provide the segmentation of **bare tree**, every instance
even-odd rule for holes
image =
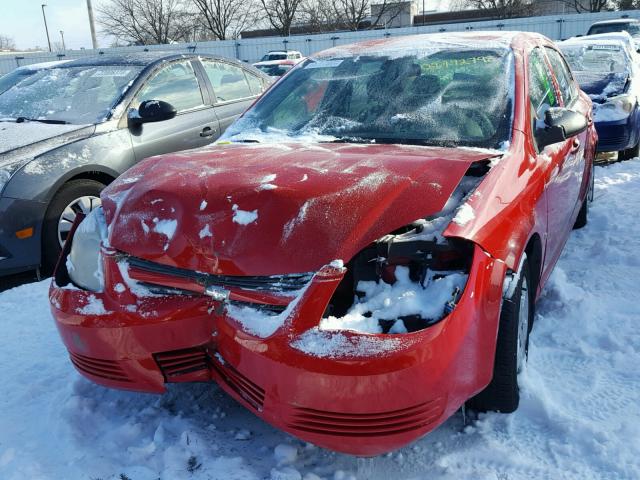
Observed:
[[[233,38],[238,38],[241,31],[246,27],[256,21],[257,17],[256,13],[257,11],[256,4],[247,0],[192,0],[199,13],[207,30],[209,30],[215,39],[222,40]]]
[[[98,8],[98,21],[101,25],[104,32],[126,42],[138,44],[165,44],[186,39],[191,31],[191,26],[188,20],[192,15],[184,9],[183,0],[110,0]]]
[[[289,36],[291,31],[291,26],[297,17],[298,11],[302,4],[302,0],[260,0],[267,20],[271,25],[281,36]]]
[[[599,12],[603,10],[607,10],[610,6],[610,0],[559,0],[563,3],[574,9],[577,13],[590,12]]]
[[[620,10],[627,10],[636,9],[640,8],[640,0],[615,0],[614,2],[617,9]]]
[[[341,28],[345,28],[342,20],[336,11],[334,3],[329,0],[305,0],[299,8],[300,16],[305,24],[309,27],[312,32],[319,32],[334,31]]]
[[[5,35],[0,34],[0,50],[15,50],[16,48],[14,40],[10,37]]]
[[[464,0],[459,3],[462,8],[473,8],[479,10],[485,10],[495,12],[495,14],[501,18],[507,18],[531,16],[536,12],[535,2],[528,0]]]
[[[402,2],[395,0],[381,0],[375,4],[376,9],[372,9],[369,0],[335,0],[334,5],[336,14],[347,28],[354,31],[364,28],[374,28],[379,25],[383,17],[386,22],[391,22],[401,13],[403,6]],[[370,21],[365,23],[366,19]]]

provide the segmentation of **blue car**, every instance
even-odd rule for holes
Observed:
[[[638,75],[638,67],[623,42],[616,40],[594,40],[589,37],[583,37],[558,43],[565,55],[582,90],[590,96],[594,105],[594,120],[599,139],[597,152],[618,152],[618,159],[623,160],[640,156],[640,108],[638,104],[638,90],[640,86],[640,79]]]

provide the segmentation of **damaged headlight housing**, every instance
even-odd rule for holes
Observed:
[[[636,98],[631,95],[626,94],[622,95],[616,96],[607,99],[606,103],[601,106],[601,108],[612,108],[623,111],[628,114],[632,111],[635,106],[636,102]]]
[[[102,264],[102,257],[100,251],[101,243],[107,239],[107,228],[103,210],[100,206],[89,213],[78,226],[72,239],[72,245],[67,260],[67,271],[73,283],[82,288],[96,292],[102,291],[104,287],[104,278]]]

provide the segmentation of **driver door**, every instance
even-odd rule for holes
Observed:
[[[140,89],[131,105],[136,110],[142,101],[149,100],[162,100],[174,106],[177,111],[176,116],[169,120],[129,127],[136,162],[150,156],[205,146],[215,140],[219,135],[219,123],[203,82],[198,77],[191,60],[181,60],[162,67],[150,77]]]
[[[571,223],[576,202],[576,197],[574,189],[575,161],[577,155],[582,155],[583,146],[578,137],[574,137],[548,146],[542,149],[537,149],[537,156],[536,161],[542,164],[548,164],[545,169],[548,173],[546,180],[547,218],[546,244],[544,264],[544,271],[550,271],[549,267],[555,264],[571,231]],[[544,121],[545,113],[548,108],[561,106],[561,97],[549,68],[542,48],[536,48],[530,53],[528,66],[529,86],[529,96],[531,107],[531,124],[532,132],[536,132],[536,126]]]

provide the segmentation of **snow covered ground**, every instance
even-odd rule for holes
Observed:
[[[433,433],[399,452],[365,460],[332,453],[303,443],[266,425],[226,396],[214,385],[173,385],[164,397],[107,390],[82,379],[74,370],[59,339],[47,306],[47,282],[28,284],[0,293],[0,329],[3,339],[0,351],[0,479],[100,479],[104,480],[233,479],[439,479],[509,480],[522,479],[639,479],[640,473],[640,312],[638,289],[640,271],[640,159],[596,169],[596,198],[587,227],[572,236],[540,303],[532,337],[528,368],[523,374],[524,391],[520,409],[514,415],[486,414],[464,426],[462,415],[458,413]]]

